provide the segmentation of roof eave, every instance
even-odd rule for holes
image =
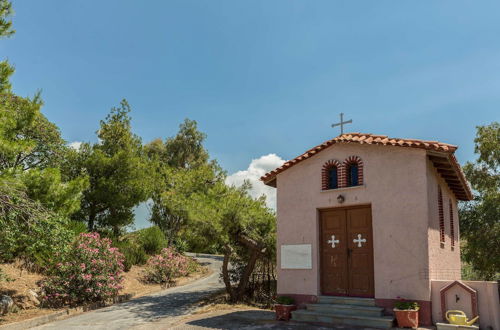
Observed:
[[[473,194],[462,170],[454,154],[449,152],[428,152],[428,158],[433,165],[437,172],[446,183],[457,199],[463,201],[468,201],[473,200]]]
[[[276,188],[277,186],[277,179],[276,177],[272,177],[272,178],[266,181],[263,176],[260,180],[263,181],[264,184],[269,186],[272,187]]]

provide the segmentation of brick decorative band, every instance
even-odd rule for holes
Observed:
[[[358,166],[358,185],[363,185],[364,180],[363,177],[363,162],[360,157],[356,156],[350,156],[341,163],[337,160],[332,159],[327,161],[323,166],[321,172],[321,176],[322,190],[329,190],[329,172],[333,167],[337,167],[337,188],[343,188],[348,187],[348,179],[347,170],[349,166],[354,164]]]
[[[358,185],[363,185],[363,162],[360,157],[356,156],[351,156],[344,160],[343,164],[344,172],[346,172],[350,165],[357,165],[358,169]],[[347,172],[344,176],[343,180],[344,184],[343,186],[346,187],[348,186],[348,179]]]
[[[321,173],[322,185],[322,190],[326,190],[330,189],[329,186],[329,171],[334,167],[338,168],[337,169],[337,187],[341,187],[340,183],[342,182],[340,173],[341,171],[341,165],[339,161],[335,160],[331,159],[333,160],[329,160],[323,165]]]

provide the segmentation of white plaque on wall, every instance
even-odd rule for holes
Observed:
[[[312,263],[311,244],[298,244],[294,245],[281,245],[281,269],[312,269]]]

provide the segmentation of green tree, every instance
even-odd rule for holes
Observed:
[[[151,216],[150,221],[158,226],[164,233],[170,245],[179,245],[180,233],[188,224],[188,211],[186,206],[190,198],[195,194],[204,193],[214,183],[224,180],[225,175],[216,161],[209,161],[209,154],[203,145],[206,135],[198,130],[196,121],[186,119],[179,127],[177,135],[168,139],[164,142],[160,139],[153,140],[145,146],[145,151],[150,160],[155,173],[155,183],[151,199]]]
[[[62,138],[58,127],[47,119],[41,112],[42,101],[39,94],[36,94],[34,98],[24,98],[8,93],[0,94],[0,170],[5,171],[11,169],[15,169],[28,170],[34,168],[39,168],[56,167],[63,157],[67,149],[66,143]]]
[[[67,216],[79,209],[81,193],[87,183],[85,176],[77,177],[72,181],[61,177],[59,166],[65,155],[69,150],[65,142],[61,137],[59,129],[40,112],[41,103],[39,95],[32,99],[19,97],[9,93],[5,93],[0,96],[0,172],[3,178],[11,181],[16,180],[23,183],[26,194],[30,199],[41,202],[44,207],[63,216]]]
[[[0,37],[7,37],[13,35],[15,32],[12,27],[12,22],[9,17],[13,14],[11,2],[8,0],[0,0]]]
[[[14,34],[15,32],[12,27],[12,23],[11,18],[13,12],[11,2],[7,0],[0,0],[0,38],[4,37],[8,37]],[[7,61],[0,61],[0,93],[10,91],[11,86],[10,84],[9,77],[13,74],[14,70]]]
[[[58,168],[48,168],[44,169],[33,169],[26,172],[20,177],[26,189],[27,197],[31,199],[39,202],[46,208],[64,217],[68,218],[80,209],[81,198],[83,190],[88,187],[88,177],[84,176],[80,176],[67,182],[63,181],[61,173]]]
[[[50,264],[59,252],[63,251],[72,236],[71,231],[67,229],[68,225],[67,216],[79,208],[81,191],[87,182],[83,176],[71,181],[65,180],[61,175],[58,167],[67,149],[57,126],[50,122],[40,111],[42,102],[38,92],[33,98],[16,96],[12,93],[9,79],[14,70],[6,60],[0,64],[0,240],[0,261],[10,261],[17,257],[23,259],[28,266],[42,268]],[[11,2],[4,0],[0,0],[0,37],[8,37],[14,33],[10,17],[12,13]]]
[[[274,212],[266,207],[264,197],[256,200],[249,196],[250,183],[238,188],[226,186],[225,181],[225,173],[215,161],[210,161],[208,153],[203,146],[205,134],[199,132],[195,121],[185,120],[176,136],[168,139],[164,142],[158,139],[145,146],[146,154],[154,165],[156,176],[154,193],[152,194],[151,221],[160,227],[167,237],[170,244],[185,245],[193,252],[224,253],[223,278],[232,301],[241,301],[246,292],[250,277],[259,260],[275,261],[275,234],[276,228]]]
[[[42,207],[40,203],[33,201],[26,195],[20,182],[3,179],[0,184],[0,262],[8,262],[20,257],[28,268],[40,270],[51,264],[58,258],[58,254],[64,252],[72,238],[72,233],[67,228],[68,223],[66,219]]]
[[[209,157],[208,153],[202,144],[206,138],[206,134],[199,131],[197,127],[197,121],[186,119],[180,126],[178,134],[174,137],[166,139],[164,158],[167,164],[175,168],[191,168],[206,164],[208,161]]]
[[[131,119],[129,115],[131,108],[126,100],[122,100],[119,107],[113,107],[105,120],[101,121],[100,128],[97,133],[100,142],[92,145],[84,142],[79,151],[70,156],[71,164],[65,166],[67,175],[73,176],[85,173],[89,176],[90,185],[84,192],[81,210],[73,217],[77,220],[82,219],[86,221],[90,232],[98,228],[104,229],[108,228],[113,230],[114,234],[118,235],[123,228],[133,223],[134,214],[133,208],[147,199],[150,193],[152,179],[149,164],[144,154],[140,138],[131,132]]]
[[[465,165],[464,170],[467,178],[471,184],[474,191],[474,201],[462,204],[460,211],[460,226],[462,238],[466,241],[462,249],[463,259],[470,264],[479,275],[488,280],[499,278],[500,272],[500,125],[497,121],[487,126],[478,126],[475,141],[475,153],[479,155],[478,159],[473,163],[469,162]]]
[[[240,188],[226,186],[223,182],[217,182],[207,192],[200,194],[194,194],[187,202],[186,207],[189,213],[189,224],[185,233],[192,246],[195,246],[195,251],[199,249],[216,248],[216,251],[224,252],[224,260],[222,270],[222,276],[231,301],[235,302],[240,301],[244,298],[249,280],[259,260],[275,260],[275,241],[276,225],[274,212],[266,207],[265,198],[254,199],[249,196],[248,190],[251,186],[247,183]]]
[[[171,168],[168,165],[160,168],[161,179],[157,182],[155,191],[152,197],[150,221],[158,226],[164,233],[170,245],[178,245],[181,231],[184,230],[189,223],[189,213],[188,207],[191,199],[199,195],[204,195],[209,187],[215,179],[213,169],[210,165],[200,166],[196,168],[188,169]]]

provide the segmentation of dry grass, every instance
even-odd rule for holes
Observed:
[[[222,311],[227,311],[250,310],[260,310],[264,309],[260,306],[252,303],[246,302],[234,303],[230,303],[228,294],[224,291],[213,294],[201,301],[197,305],[197,310],[192,314],[201,314],[217,312]]]
[[[33,273],[21,268],[20,263],[13,263],[11,264],[0,264],[2,271],[11,281],[0,281],[0,294],[8,295],[14,298],[20,296],[25,296],[29,290],[37,291],[38,287],[36,283],[44,277],[37,273]]]
[[[30,272],[21,267],[20,263],[13,263],[11,264],[0,264],[0,268],[9,280],[9,281],[0,281],[0,295],[8,295],[12,297],[15,302],[26,300],[27,294],[29,290],[38,291],[37,282],[44,278],[43,276],[37,273]],[[23,309],[18,308],[16,311],[0,317],[0,324],[16,322],[47,314],[53,313],[56,309],[40,308],[32,304],[25,304]]]

